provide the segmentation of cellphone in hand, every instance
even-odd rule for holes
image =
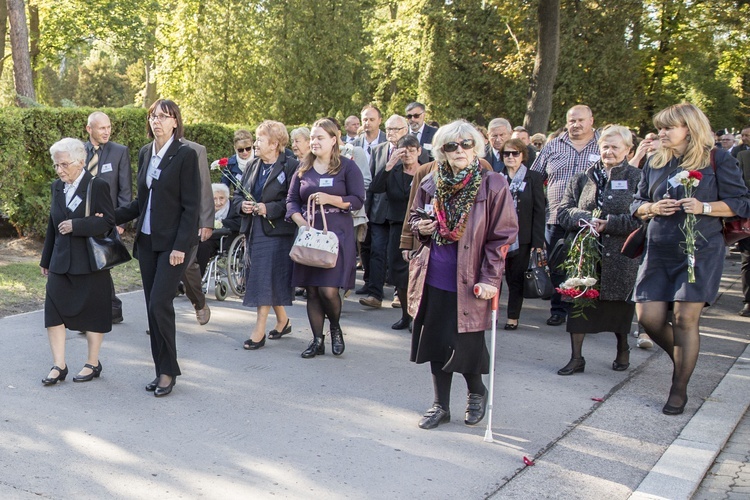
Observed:
[[[422,208],[417,208],[416,211],[419,216],[422,220],[434,220],[435,218],[434,216],[426,211]]]

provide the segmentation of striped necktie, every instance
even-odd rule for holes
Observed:
[[[93,155],[87,166],[88,171],[95,177],[97,176],[98,172],[99,152],[99,148],[95,147],[93,150]]]

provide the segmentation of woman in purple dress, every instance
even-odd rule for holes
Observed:
[[[356,267],[356,246],[351,212],[362,207],[365,196],[364,179],[355,162],[339,155],[338,130],[335,124],[326,118],[313,123],[310,140],[311,151],[304,158],[300,158],[300,166],[291,183],[287,199],[287,218],[292,220],[300,228],[307,225],[306,207],[310,196],[325,211],[328,228],[336,234],[339,240],[339,251],[336,266],[330,270],[293,263],[292,286],[305,287],[307,291],[307,312],[314,338],[301,356],[305,359],[325,354],[323,329],[325,317],[329,319],[333,355],[341,355],[345,348],[343,334],[339,324],[342,304],[338,288],[350,289],[354,287]],[[316,229],[324,229],[320,211],[316,210],[313,224]]]

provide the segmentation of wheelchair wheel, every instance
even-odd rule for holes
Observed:
[[[224,301],[227,297],[229,288],[228,284],[225,280],[221,280],[216,283],[215,288],[215,295],[216,299],[220,301]]]
[[[227,272],[229,285],[233,293],[240,297],[244,297],[246,287],[245,282],[245,237],[239,234],[233,241],[230,246],[227,258]]]

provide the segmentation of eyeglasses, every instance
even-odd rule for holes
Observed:
[[[236,151],[237,153],[252,152],[253,148],[251,145],[250,147],[240,148],[236,148]]]
[[[64,170],[77,163],[77,161],[72,161],[74,162],[60,163],[53,164],[54,170],[61,169],[59,168],[64,169]]]
[[[542,149],[540,148],[544,145],[543,144],[542,142],[533,142],[533,145],[538,149]]]
[[[449,142],[444,144],[441,148],[443,152],[448,153],[454,152],[458,150],[459,146],[464,150],[468,150],[474,148],[476,142],[472,139],[465,139],[459,142]]]
[[[503,151],[502,154],[503,157],[517,157],[521,156],[521,152],[519,151]]]
[[[148,116],[149,121],[156,121],[163,122],[169,118],[174,118],[170,115],[165,114],[159,113],[161,114],[155,114],[157,115],[152,114]]]
[[[409,119],[414,119],[418,118],[424,114],[423,111],[422,113],[408,114],[406,114],[406,118]]]
[[[394,127],[388,128],[388,127],[385,129],[386,133],[393,132],[397,132],[397,131],[405,129],[407,127]]]

